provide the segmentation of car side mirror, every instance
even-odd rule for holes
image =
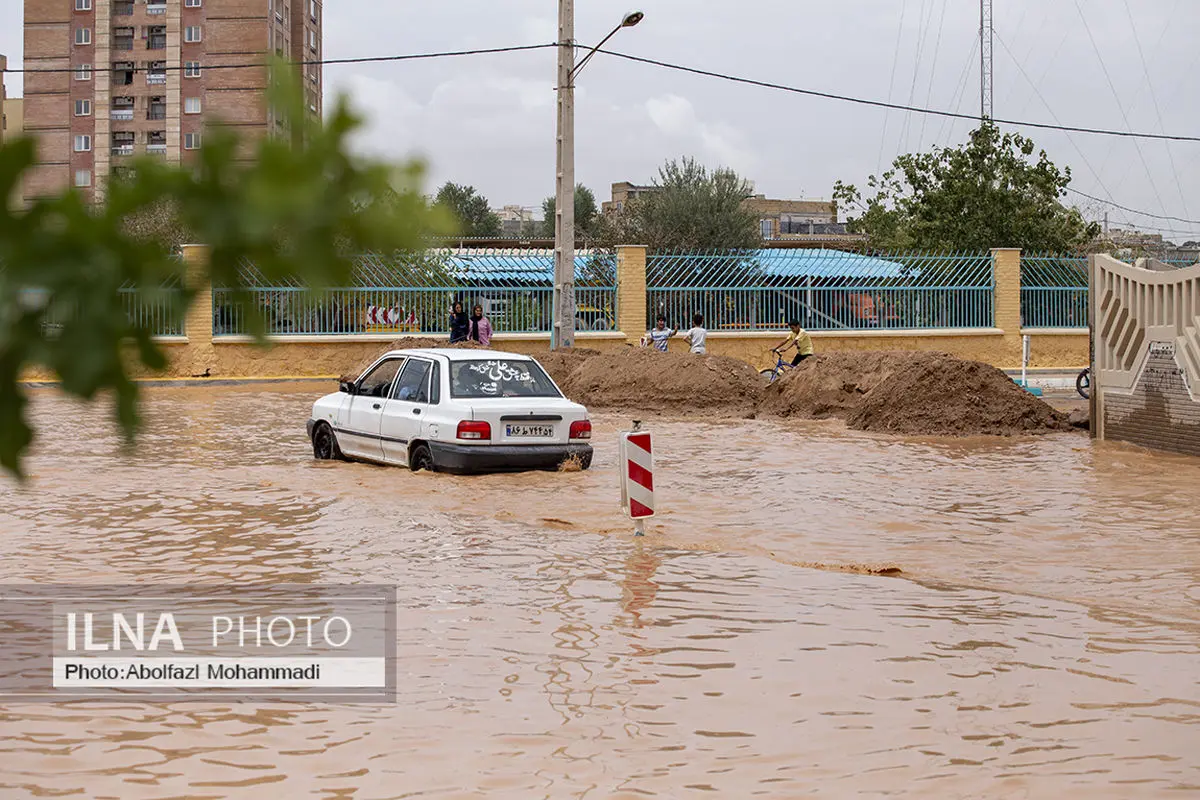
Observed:
[[[357,387],[355,383],[347,381],[342,381],[339,385],[339,392],[346,393],[352,395],[357,394]]]

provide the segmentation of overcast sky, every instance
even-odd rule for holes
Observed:
[[[962,141],[972,125],[717,81],[598,56],[581,77],[577,94],[577,166],[579,179],[604,199],[612,181],[650,182],[663,160],[691,154],[711,166],[729,165],[754,181],[759,192],[778,198],[828,197],[835,179],[860,184],[902,152]],[[614,39],[611,48],[665,61],[810,89],[974,113],[979,109],[978,4],[975,0],[735,0],[641,0],[645,21]],[[995,116],[1090,127],[1200,135],[1199,0],[995,0]],[[327,103],[341,91],[371,120],[360,146],[393,159],[419,155],[429,162],[431,186],[446,180],[473,184],[497,207],[508,203],[536,207],[553,190],[555,52],[547,51],[425,61],[328,67]],[[438,51],[553,42],[556,35],[556,0],[328,0],[325,21],[326,58]],[[1075,188],[1134,208],[1190,220],[1200,219],[1200,143],[1143,141],[1026,130],[1060,164],[1072,167]],[[589,45],[605,35],[628,9],[623,1],[578,0],[577,39]],[[0,0],[0,52],[20,57],[22,0]],[[1200,224],[1165,222],[1110,209],[1111,224],[1181,229],[1167,237],[1200,239]],[[1094,217],[1104,209],[1075,197]],[[10,75],[10,93],[21,84]]]

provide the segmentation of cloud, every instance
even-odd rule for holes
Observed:
[[[645,102],[645,109],[654,125],[668,138],[678,141],[685,151],[699,144],[705,161],[715,161],[709,166],[723,166],[733,168],[748,178],[760,161],[747,143],[745,135],[735,126],[726,122],[705,123],[700,120],[691,101],[678,95],[669,94],[651,98]]]

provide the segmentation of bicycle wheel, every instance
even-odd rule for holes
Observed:
[[[1076,380],[1076,388],[1078,393],[1083,399],[1090,399],[1090,367],[1079,373]]]
[[[764,377],[767,378],[768,382],[773,382],[776,377],[776,371],[769,369],[762,369],[759,374]]]

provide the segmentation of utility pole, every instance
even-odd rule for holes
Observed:
[[[980,0],[981,86],[981,121],[993,119],[993,75],[993,58],[994,36],[992,0]]]
[[[556,199],[555,214],[555,262],[551,343],[551,349],[574,347],[575,333],[574,284],[575,270],[575,221],[574,102],[575,43],[574,28],[574,0],[559,0],[558,70]]]

